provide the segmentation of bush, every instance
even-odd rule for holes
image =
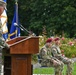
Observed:
[[[76,57],[76,40],[68,38],[66,38],[62,37],[61,39],[61,43],[60,48],[63,56],[64,55],[67,57],[72,58]],[[40,36],[39,41],[39,49],[40,49],[44,46],[45,42],[47,39],[47,37],[45,36]],[[36,54],[32,56],[32,59],[35,61],[37,61],[37,55]]]
[[[74,39],[65,38],[63,41],[61,38],[61,43],[62,43],[60,48],[62,48],[60,49],[64,51],[64,55],[71,58],[74,57],[76,57],[76,44]]]
[[[68,57],[70,58],[75,57],[76,57],[76,40],[68,38],[62,37],[61,40],[61,44],[60,48],[62,53],[63,54]],[[47,38],[48,37],[43,36],[41,38],[40,36],[39,43],[39,48],[40,48],[44,45]],[[62,52],[63,51],[65,52]]]

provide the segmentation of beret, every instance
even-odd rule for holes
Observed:
[[[48,43],[52,42],[52,38],[48,38],[46,41],[46,43]]]
[[[57,37],[53,40],[56,41],[61,40],[59,39],[61,38]]]

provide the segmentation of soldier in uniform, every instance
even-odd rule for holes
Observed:
[[[39,54],[41,59],[42,59],[41,62],[41,64],[42,66],[53,67],[55,68],[55,75],[62,75],[63,62],[62,62],[55,58],[52,58],[50,47],[52,46],[52,38],[51,38],[47,39],[47,40],[45,44],[40,50]]]
[[[54,39],[55,43],[54,44],[51,48],[52,54],[52,56],[63,62],[63,63],[67,65],[67,68],[66,75],[72,75],[72,71],[73,63],[74,61],[64,56],[62,56],[60,48],[59,49],[60,43],[60,38],[58,37]]]
[[[0,18],[0,70],[1,72],[1,67],[3,63],[2,54],[2,49],[5,48],[9,48],[8,44],[6,43],[2,35],[2,28],[1,17]],[[0,0],[0,17],[6,7],[6,3],[4,1]]]

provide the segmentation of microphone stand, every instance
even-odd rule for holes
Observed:
[[[30,34],[30,32],[20,24],[20,26],[22,29]]]
[[[36,36],[35,33],[32,33],[25,28],[20,24],[20,28],[24,30],[22,31],[25,31],[29,33],[29,35]]]

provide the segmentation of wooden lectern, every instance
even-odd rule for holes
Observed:
[[[3,50],[4,56],[4,75],[31,75],[32,74],[31,71],[32,71],[31,64],[31,54],[34,54],[39,52],[39,37],[35,36],[37,37],[25,37],[21,36],[23,37],[18,37],[8,41],[7,43],[10,45],[10,49],[8,50]]]

